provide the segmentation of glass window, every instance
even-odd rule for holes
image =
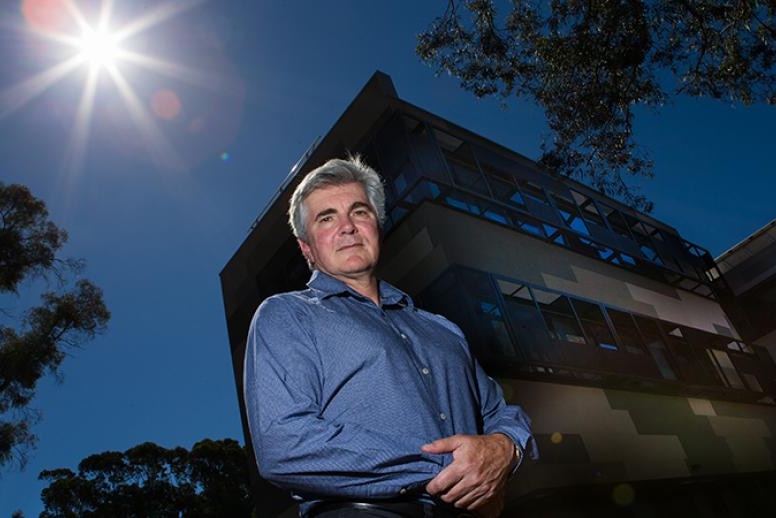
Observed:
[[[545,205],[549,205],[544,189],[539,185],[533,182],[521,180],[519,180],[520,188],[524,196],[534,201]]]
[[[474,301],[476,309],[475,316],[477,329],[476,333],[479,338],[479,342],[487,349],[488,356],[516,356],[516,351],[509,337],[504,320],[502,310],[496,293],[491,282],[490,276],[484,273],[463,268],[457,268],[457,279],[467,298]],[[461,306],[460,299],[453,299],[451,303]]]
[[[533,289],[536,299],[546,323],[548,329],[553,339],[582,344],[586,343],[582,330],[573,312],[570,302],[566,296],[535,288]]]
[[[757,378],[755,375],[748,373],[741,373],[748,387],[753,391],[760,392],[764,392],[764,391]]]
[[[514,365],[513,359],[530,362],[526,367],[534,370],[540,365],[548,372],[561,373],[568,369],[567,376],[601,381],[601,372],[611,372],[622,376],[661,377],[666,380],[681,381],[693,385],[715,386],[759,392],[770,386],[772,375],[763,361],[767,354],[737,340],[701,330],[634,314],[527,284],[517,280],[509,280],[466,268],[452,267],[418,296],[419,305],[445,315],[462,327],[477,357],[490,359],[490,365],[498,361],[507,361],[502,365]],[[611,354],[602,350],[624,351],[630,354]],[[591,344],[597,347],[575,347],[571,344]],[[687,387],[694,392],[699,387]]]
[[[379,161],[379,167],[381,174],[388,184],[395,190],[397,197],[401,195],[419,176],[417,171],[411,161],[408,142],[403,117],[398,113],[380,131],[374,141],[374,151]]]
[[[488,196],[489,194],[485,181],[483,177],[474,164],[465,162],[448,155],[448,162],[453,179],[455,184],[460,187],[466,189]]]
[[[690,253],[696,257],[703,258],[709,256],[707,251],[687,241],[683,241],[684,246]]]
[[[496,355],[513,355],[513,350],[507,329],[503,319],[501,308],[493,303],[481,300],[479,308],[484,320],[488,322],[493,333],[493,339],[492,344],[496,345]]]
[[[438,129],[434,128],[433,131],[434,136],[440,147],[446,152],[450,152],[455,153],[461,147],[464,142],[463,140],[448,133],[442,131]]]
[[[524,232],[540,237],[544,238],[545,236],[541,223],[537,220],[529,216],[519,213],[516,211],[510,211],[511,220],[515,226]]]
[[[658,241],[665,241],[662,232],[658,229],[644,222],[644,226],[647,231],[649,236]]]
[[[640,250],[643,256],[649,261],[659,265],[665,265],[662,259],[654,248],[650,243],[643,239],[639,239]]]
[[[443,198],[443,201],[450,206],[476,215],[480,215],[482,211],[476,199],[462,194],[457,191]]]
[[[707,269],[704,273],[709,282],[712,282],[718,279],[721,275],[719,271],[716,267],[712,267],[712,268]]]
[[[564,223],[570,228],[584,235],[591,235],[577,208],[573,201],[555,192],[552,197]]]
[[[718,376],[722,379],[726,386],[737,389],[744,389],[745,387],[727,353],[716,349],[707,349],[706,352],[716,370]]]
[[[502,294],[506,312],[507,319],[520,348],[534,361],[551,361],[552,357],[548,348],[548,343],[549,336],[542,315],[535,304],[528,286],[500,279],[496,282]]]
[[[618,348],[599,305],[577,299],[571,298],[573,305],[581,322],[589,343],[607,350],[617,350]]]
[[[605,204],[601,204],[601,207],[609,227],[615,232],[629,239],[633,239],[628,226],[622,214],[617,210]]]
[[[586,196],[576,191],[572,190],[572,196],[581,213],[583,218],[587,221],[595,224],[604,228],[603,220],[597,207],[593,199]]]
[[[624,350],[630,353],[637,354],[643,354],[645,346],[639,334],[632,316],[628,313],[609,308],[605,308],[614,328],[619,343]]]
[[[495,198],[500,201],[514,205],[518,207],[523,208],[525,204],[523,198],[514,181],[490,174],[486,174],[486,179]]]
[[[431,311],[442,314],[460,326],[473,350],[479,358],[488,357],[516,356],[516,351],[509,337],[496,293],[487,274],[467,269],[454,267],[449,269],[418,296],[419,305]]]
[[[638,316],[633,316],[641,336],[650,354],[654,360],[662,377],[669,380],[679,380],[674,369],[666,346],[661,335],[657,322],[650,319]]]
[[[568,243],[561,229],[543,222],[542,226],[546,235],[548,240],[554,243],[564,246],[568,246]]]
[[[616,264],[621,264],[618,254],[614,250],[607,246],[598,243],[589,239],[580,237],[577,242],[581,244],[583,249],[587,251],[588,255],[596,256],[602,260]]]
[[[405,114],[403,118],[406,129],[406,133],[410,148],[412,157],[417,166],[417,170],[421,175],[438,181],[447,182],[449,181],[446,174],[441,155],[432,135],[432,133],[427,124]]]
[[[683,336],[689,344],[698,350],[710,348],[725,350],[726,346],[730,339],[726,337],[712,333],[692,328],[685,328],[683,331]]]
[[[743,353],[731,350],[726,353],[732,363],[734,370],[742,379],[749,390],[757,392],[764,392],[763,385],[767,386],[772,383],[773,375],[773,362],[769,360],[764,360],[758,355],[753,353]],[[764,358],[769,358],[769,353],[764,348],[761,352]]]
[[[634,236],[641,236],[647,238],[653,238],[659,241],[664,241],[664,238],[660,230],[656,229],[655,227],[632,216],[625,215],[625,219]]]
[[[687,341],[685,331],[683,327],[663,321],[662,325],[667,334],[668,344],[674,358],[679,365],[679,369],[687,382],[698,384],[715,385],[723,385],[723,378],[721,378],[707,355],[702,353],[703,347],[696,344],[695,348]]]
[[[682,267],[681,263],[677,258],[670,255],[668,256],[667,257],[668,261],[668,265],[675,270],[679,272],[684,272],[684,268]]]
[[[748,345],[742,342],[734,340],[726,344],[727,349],[741,352],[749,354],[754,354],[754,350]]]
[[[470,145],[466,142],[445,132],[435,129],[434,133],[439,144],[447,160],[453,182],[459,187],[473,191],[483,195],[490,196],[485,180],[477,165]]]
[[[493,221],[506,225],[508,225],[510,222],[506,215],[504,210],[499,207],[495,206],[487,206],[483,212],[483,216]]]

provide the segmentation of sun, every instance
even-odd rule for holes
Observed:
[[[86,27],[77,42],[78,54],[79,59],[94,68],[112,68],[116,65],[117,60],[121,53],[118,38],[107,29],[94,29],[90,27]]]
[[[41,39],[54,48],[67,50],[67,57],[8,87],[0,90],[0,120],[21,108],[60,81],[79,70],[86,70],[80,97],[74,104],[75,112],[66,161],[74,171],[80,167],[89,137],[92,115],[99,83],[107,83],[102,88],[112,85],[118,91],[132,122],[137,127],[150,154],[160,163],[177,164],[178,160],[174,150],[155,123],[143,101],[133,89],[127,75],[140,68],[163,76],[201,84],[208,84],[208,79],[195,70],[154,56],[131,50],[133,38],[208,0],[163,0],[146,10],[138,18],[113,26],[114,4],[121,0],[20,0],[20,10],[30,38]],[[154,96],[154,102],[166,109],[158,117],[169,121],[180,111],[174,91]],[[99,81],[102,75],[107,76],[108,81]]]

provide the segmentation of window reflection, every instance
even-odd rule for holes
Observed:
[[[620,345],[627,352],[634,354],[644,354],[644,350],[645,346],[636,326],[632,316],[627,313],[613,309],[607,308],[607,313],[612,323]]]
[[[582,344],[587,343],[582,330],[577,321],[568,298],[564,295],[551,292],[536,288],[534,292],[538,305],[543,315],[549,331],[553,339]]]
[[[573,303],[588,339],[591,344],[608,350],[618,350],[617,346],[602,313],[599,305],[577,299],[572,299]]]

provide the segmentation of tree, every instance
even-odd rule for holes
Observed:
[[[75,278],[83,266],[81,261],[60,258],[57,254],[67,239],[67,233],[49,220],[45,203],[34,197],[26,187],[18,184],[5,185],[0,181],[0,294],[17,295],[20,287],[30,288],[30,282],[43,279],[48,289],[40,295],[40,305],[28,308],[16,316],[7,308],[0,309],[0,468],[15,459],[23,467],[27,451],[34,446],[36,439],[31,429],[39,414],[28,406],[34,396],[38,380],[45,374],[58,374],[58,369],[68,350],[79,346],[104,330],[110,317],[99,288],[86,279]]]
[[[245,450],[233,439],[213,440],[205,439],[195,444],[190,451],[180,447],[169,449],[147,442],[122,452],[106,452],[90,456],[80,461],[77,474],[67,468],[43,471],[38,478],[51,482],[41,495],[45,507],[41,518],[117,516],[129,517],[164,516],[250,516],[252,508],[248,470],[249,462]]]
[[[671,94],[713,98],[746,104],[757,102],[776,103],[774,65],[776,58],[776,3],[772,0],[557,0],[547,1],[513,0],[500,14],[493,0],[449,1],[446,11],[418,36],[417,54],[439,72],[446,72],[460,79],[461,86],[478,97],[493,95],[526,97],[544,108],[552,136],[544,140],[539,163],[552,172],[588,181],[597,189],[648,212],[653,205],[625,181],[629,175],[652,176],[652,163],[646,151],[637,144],[632,131],[637,106],[656,108],[666,103]]]

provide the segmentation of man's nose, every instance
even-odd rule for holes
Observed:
[[[342,218],[342,223],[340,227],[340,233],[346,234],[350,233],[354,233],[356,231],[356,227],[353,222],[351,217],[349,215]]]

